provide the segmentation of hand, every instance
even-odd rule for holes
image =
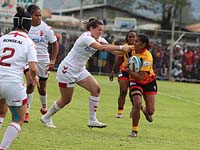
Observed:
[[[38,88],[40,88],[39,77],[37,76],[36,75],[34,79],[33,79],[37,85]]]
[[[110,81],[113,81],[114,75],[114,71],[111,71],[109,78]]]
[[[132,46],[130,45],[123,45],[122,50],[122,51],[126,52],[130,52],[132,50]]]
[[[125,71],[129,73],[130,71],[129,67],[129,63],[128,62],[126,66],[124,66]]]
[[[55,61],[51,60],[51,61],[48,66],[48,70],[50,70],[50,71],[54,69]]]

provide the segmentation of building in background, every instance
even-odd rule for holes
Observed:
[[[1,32],[8,32],[5,30],[10,30],[10,27],[12,30],[13,17],[16,13],[16,7],[19,6],[24,6],[26,8],[31,4],[36,4],[41,8],[43,8],[43,2],[45,1],[41,0],[26,0],[28,1],[24,0],[0,0],[0,28]]]

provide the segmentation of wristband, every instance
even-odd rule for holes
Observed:
[[[122,50],[123,48],[122,44],[121,46],[120,44],[119,49]]]

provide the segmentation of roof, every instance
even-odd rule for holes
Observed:
[[[107,8],[117,10],[123,12],[129,13],[130,14],[134,17],[140,18],[143,19],[156,23],[160,22],[154,19],[150,18],[134,13],[132,13],[129,11],[119,8],[109,5],[105,4],[94,4],[92,5],[86,5],[81,8],[84,10],[86,10],[98,8]],[[58,14],[59,12],[59,15],[62,11],[63,15],[65,13],[70,13],[80,11],[80,6],[76,7],[64,9],[61,9],[53,11],[52,10],[52,14]]]

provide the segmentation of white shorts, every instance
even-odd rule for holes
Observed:
[[[9,107],[10,106],[22,106],[23,102],[27,97],[26,90],[25,85],[24,87],[23,83],[12,83],[14,82],[10,83],[5,82],[1,83],[0,81],[0,97],[1,99],[5,99]]]
[[[38,71],[38,76],[44,78],[48,78],[50,72],[49,69],[49,65],[48,67],[49,63],[43,63],[39,62],[37,63]]]
[[[60,87],[74,87],[75,83],[80,81],[86,78],[91,75],[86,68],[80,70],[76,69],[73,68],[65,65],[64,67],[61,63],[57,71],[57,74],[56,79],[58,80]]]

